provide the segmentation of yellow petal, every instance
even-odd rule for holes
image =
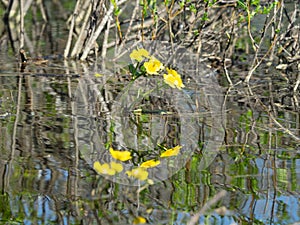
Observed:
[[[177,87],[179,89],[183,88],[184,87],[185,87],[182,81],[181,77],[177,72],[177,71],[172,69],[166,68],[166,69],[168,73],[169,74],[164,74],[164,81],[173,88]]]
[[[121,161],[126,161],[132,158],[131,153],[132,152],[127,151],[123,151],[113,150],[111,147],[109,150],[113,158],[114,158]]]
[[[153,185],[154,183],[155,182],[151,179],[148,179],[147,182],[149,185]]]
[[[99,161],[95,161],[97,162],[94,162],[93,167],[94,168],[96,172],[100,173],[101,167],[101,165]]]
[[[111,162],[110,165],[110,167],[118,173],[122,171],[123,169],[123,168],[122,164],[114,162]]]
[[[175,83],[175,79],[174,76],[173,76],[169,74],[165,74],[163,75],[164,77],[164,82],[166,83],[173,88],[175,88],[175,84],[173,83]]]
[[[143,49],[134,50],[131,52],[130,57],[131,59],[139,61],[139,62],[143,60],[143,58],[148,58],[149,56],[149,52],[146,50],[142,48]]]
[[[115,170],[111,169],[109,165],[106,163],[101,165],[100,162],[96,161],[95,163],[94,161],[94,169],[95,169],[97,173],[107,175],[115,175]]]
[[[179,146],[179,145],[175,147],[167,150],[160,155],[160,157],[169,157],[178,155],[179,152],[182,147],[183,146]]]
[[[168,73],[169,74],[175,77],[176,79],[176,77],[180,77],[180,76],[177,72],[177,71],[172,69],[166,68],[166,69]]]
[[[146,161],[141,164],[140,167],[145,168],[149,168],[154,167],[160,164],[160,161],[158,160],[153,159]]]
[[[131,171],[127,171],[126,173],[129,177],[133,177],[143,181],[144,180],[146,180],[148,176],[148,173],[145,168],[137,167],[139,168],[132,169]]]
[[[162,69],[163,69],[163,65],[159,60],[154,57],[151,57],[149,61],[144,63],[144,68],[145,66],[146,71],[148,74],[153,75],[158,74],[158,71]]]
[[[145,224],[146,223],[146,219],[143,217],[139,216],[135,218],[133,222],[133,224]]]

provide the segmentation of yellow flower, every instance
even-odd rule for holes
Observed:
[[[148,175],[148,173],[145,168],[137,167],[139,168],[132,169],[131,171],[127,171],[126,173],[129,177],[133,177],[138,179],[142,181],[147,179]]]
[[[157,59],[155,57],[151,57],[149,61],[144,63],[144,67],[145,67],[147,73],[151,75],[158,74],[158,71],[164,68],[162,63]]]
[[[112,154],[112,157],[118,160],[122,161],[126,161],[132,158],[131,153],[132,152],[126,151],[122,151],[114,150],[111,148],[109,149],[111,156]]]
[[[177,145],[176,147],[169,149],[164,152],[159,156],[161,157],[169,157],[178,155],[179,151],[182,147],[182,146]]]
[[[137,60],[139,62],[143,60],[144,58],[148,58],[149,56],[149,52],[146,50],[142,48],[141,49],[133,50],[130,55],[130,58],[134,60]]]
[[[146,161],[141,164],[140,167],[145,168],[149,168],[154,167],[160,164],[160,161],[158,160],[153,159]]]
[[[111,168],[109,164],[105,163],[101,165],[100,162],[96,161],[93,166],[97,173],[98,173],[106,175],[115,175],[116,171],[115,170]]]
[[[146,219],[143,217],[139,216],[135,218],[133,222],[134,225],[137,224],[145,224],[146,223]]]
[[[110,165],[110,167],[118,173],[122,171],[123,169],[123,168],[122,164],[114,162],[111,162]]]
[[[166,69],[168,73],[169,74],[164,74],[164,81],[173,88],[177,87],[179,89],[183,88],[184,87],[185,87],[181,79],[181,77],[177,72],[177,71],[172,69],[166,68]]]

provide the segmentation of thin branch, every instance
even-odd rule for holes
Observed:
[[[70,49],[72,41],[73,32],[75,25],[75,20],[77,16],[79,8],[80,2],[80,0],[77,0],[73,15],[73,18],[72,19],[70,28],[69,33],[68,39],[65,50],[64,51],[64,58],[67,58],[69,54]]]
[[[19,0],[20,8],[20,44],[19,48],[22,49],[24,46],[24,2],[23,0]]]
[[[101,56],[103,60],[106,56],[108,46],[108,42],[110,27],[111,20],[108,20],[107,25],[107,29],[105,30],[103,43],[102,45],[102,49]]]
[[[113,4],[111,2],[109,9],[103,18],[92,37],[91,36],[87,43],[84,49],[82,56],[81,55],[80,60],[86,60],[87,57],[90,51],[93,47],[96,42],[96,40],[104,28],[107,22],[111,16],[113,12],[114,8]]]
[[[258,54],[260,53],[260,49],[263,43],[266,36],[265,34],[270,25],[272,24],[276,15],[278,11],[278,9],[276,13],[275,11],[274,14],[271,20],[267,23],[269,17],[269,13],[266,18],[264,27],[262,31],[261,38],[259,44],[255,44],[256,48],[255,54],[254,58],[252,62],[251,68],[246,77],[244,81],[245,83],[249,83],[250,79],[251,79],[252,75],[256,69],[260,66],[262,62],[269,53],[270,55],[271,50],[272,50],[276,43],[275,42],[276,38],[274,38],[274,40],[271,44],[270,48],[268,50],[260,60],[258,58]],[[249,33],[250,31],[248,27]],[[250,33],[249,34],[250,36]]]
[[[88,20],[89,19],[92,8],[92,4],[89,4],[88,8],[89,9],[85,10],[86,14],[84,20],[82,24],[81,30],[78,38],[73,48],[70,56],[71,58],[78,57],[79,54],[82,49],[84,42],[84,41],[87,36],[87,32],[86,28]]]

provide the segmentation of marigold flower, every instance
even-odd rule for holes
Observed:
[[[129,177],[133,177],[138,179],[142,181],[146,180],[148,176],[148,173],[145,168],[137,167],[137,168],[130,170],[132,171],[127,171],[126,173]]]
[[[118,160],[122,161],[126,161],[132,158],[131,153],[132,152],[126,151],[122,151],[114,150],[111,148],[109,149],[111,156],[112,154],[112,157]]]
[[[182,147],[182,146],[177,145],[176,147],[169,149],[164,152],[159,156],[161,157],[169,157],[178,155],[179,152]]]
[[[144,63],[144,67],[145,67],[147,73],[151,75],[159,74],[158,73],[158,71],[164,68],[162,63],[157,59],[155,57],[151,57],[149,61]]]
[[[110,167],[111,166],[107,163],[105,163],[101,165],[100,162],[96,161],[93,166],[96,172],[100,174],[107,175],[115,175],[116,171]]]
[[[181,77],[177,72],[177,71],[172,69],[166,68],[166,69],[168,73],[169,74],[164,74],[164,81],[173,88],[175,88],[175,87],[179,89],[183,88],[184,87],[185,87],[182,81]]]
[[[139,62],[143,60],[144,58],[148,58],[149,56],[149,52],[146,50],[142,48],[141,49],[133,50],[130,55],[130,58],[134,60],[137,60]]]
[[[160,161],[158,160],[153,159],[146,161],[141,164],[140,167],[145,168],[151,168],[156,166],[160,164]]]

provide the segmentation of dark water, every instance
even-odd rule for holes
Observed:
[[[0,191],[0,224],[133,224],[136,218],[144,217],[148,224],[187,224],[191,217],[222,190],[226,191],[226,195],[214,204],[199,217],[198,224],[298,224],[300,220],[299,192],[300,188],[300,115],[293,105],[293,96],[286,91],[290,87],[276,69],[271,80],[262,74],[257,74],[251,90],[255,95],[249,95],[249,89],[241,85],[228,89],[218,84],[218,74],[206,70],[201,72],[201,78],[195,78],[191,75],[183,77],[186,87],[182,92],[157,87],[162,80],[158,78],[129,81],[128,76],[121,70],[124,66],[101,61],[88,65],[84,63],[51,59],[47,65],[28,65],[22,73],[19,64],[8,44],[7,51],[0,51]],[[150,178],[155,181],[153,185],[129,179],[124,173],[114,177],[105,177],[96,173],[91,165],[96,160],[106,160],[108,146],[135,150],[144,157],[160,143],[170,147],[183,144],[182,154],[169,164],[149,170]],[[45,47],[48,56],[61,50],[55,47]],[[140,109],[147,110],[142,115],[134,114],[132,110]],[[275,107],[270,115],[265,108]],[[184,64],[177,64],[185,70]],[[54,24],[51,29],[58,30]]]

